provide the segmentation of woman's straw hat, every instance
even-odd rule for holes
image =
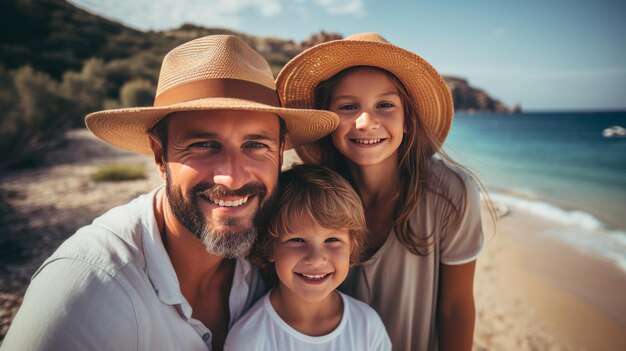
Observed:
[[[278,75],[276,83],[281,101],[286,108],[314,108],[314,89],[321,82],[348,68],[355,66],[371,66],[381,68],[394,74],[404,85],[417,106],[418,117],[422,120],[438,142],[443,143],[450,129],[454,113],[453,100],[449,89],[444,80],[432,66],[418,55],[390,43],[377,33],[362,33],[349,36],[344,39],[331,41],[317,45],[304,51],[291,60]]]
[[[325,111],[281,108],[271,70],[265,59],[238,37],[227,35],[214,35],[200,38],[183,44],[170,51],[164,58],[159,77],[154,106],[107,110],[88,114],[85,120],[88,129],[101,139],[113,145],[130,151],[151,154],[147,131],[162,118],[173,112],[207,110],[239,110],[269,112],[277,114],[285,121],[288,130],[287,148],[314,141],[333,131],[338,124],[337,114]]]

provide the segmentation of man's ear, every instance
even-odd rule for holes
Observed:
[[[161,142],[154,136],[149,134],[148,136],[150,142],[150,146],[153,152],[154,158],[155,163],[160,173],[162,179],[165,180],[166,176],[164,156],[164,151],[162,147]]]
[[[279,170],[283,169],[282,168],[284,156],[284,152],[285,146],[288,140],[288,135],[285,136],[285,141],[280,145],[279,152]]]

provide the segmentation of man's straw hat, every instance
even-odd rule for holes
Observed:
[[[317,45],[304,51],[291,60],[280,72],[276,82],[283,106],[293,108],[314,108],[314,89],[321,82],[348,68],[356,66],[371,66],[381,68],[394,74],[404,85],[417,106],[418,116],[425,124],[437,141],[443,143],[450,129],[454,112],[452,96],[448,87],[443,79],[431,65],[419,56],[390,43],[377,33],[362,33],[349,36],[344,39],[331,41]]]
[[[334,130],[338,124],[337,114],[325,111],[281,108],[271,70],[265,59],[238,37],[227,35],[214,35],[200,38],[183,44],[170,51],[164,58],[159,77],[154,106],[129,108],[102,111],[89,114],[85,119],[88,129],[101,139],[113,145],[130,151],[151,154],[147,131],[162,118],[173,112],[207,110],[239,110],[269,112],[277,114],[286,122],[288,133],[287,148],[310,142],[320,138]]]

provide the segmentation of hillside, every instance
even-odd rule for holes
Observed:
[[[177,29],[163,32],[144,32],[132,29],[82,10],[63,0],[3,0],[0,6],[0,64],[10,71],[28,64],[38,71],[44,72],[59,81],[67,71],[79,71],[86,60],[93,57],[101,59],[110,67],[135,67],[130,73],[120,72],[107,76],[115,83],[108,90],[108,98],[118,99],[119,88],[126,82],[139,77],[155,83],[162,56],[172,48],[188,40],[206,35],[227,33],[240,36],[267,58],[276,74],[285,63],[302,50],[321,42],[342,38],[337,34],[320,32],[301,42],[271,37],[261,37],[219,28],[205,28],[192,25],[185,25]],[[463,110],[508,111],[507,107],[484,92],[474,88],[461,78],[445,77],[454,97],[455,108]]]
[[[131,70],[141,78],[148,79],[155,83],[162,56],[169,50],[185,41],[205,35],[226,33],[239,35],[264,56],[270,63],[275,75],[284,64],[301,51],[320,42],[342,38],[337,34],[320,32],[301,42],[272,37],[261,37],[219,28],[204,28],[192,25],[185,25],[177,29],[163,32],[142,32],[92,14],[76,7],[63,0],[3,0],[0,6],[0,64],[10,71],[25,65],[31,65],[35,70],[45,72],[55,79],[60,81],[66,71],[79,71],[86,60],[93,57],[98,58],[109,64],[114,61],[118,61],[114,66],[140,68]],[[462,78],[444,77],[452,92],[456,108],[463,110],[496,111],[508,111],[507,107],[483,91],[473,88]],[[138,77],[119,73],[115,78],[113,87],[108,90],[108,98],[118,99],[118,90],[124,83]]]

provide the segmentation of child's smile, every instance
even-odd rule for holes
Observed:
[[[312,284],[319,283],[324,281],[332,275],[333,273],[312,274],[300,273],[295,273],[305,281]]]
[[[333,142],[338,151],[348,159],[359,165],[369,165],[378,164],[391,158],[394,163],[398,148],[402,141],[404,132],[404,114],[402,101],[396,88],[388,77],[383,72],[370,68],[358,68],[346,75],[337,86],[333,92],[330,110],[337,113],[340,118],[340,124],[332,135]]]
[[[300,232],[287,234],[281,237],[274,247],[274,253],[271,258],[275,264],[276,272],[280,280],[280,287],[282,294],[296,297],[300,300],[310,302],[320,302],[329,296],[331,292],[341,284],[347,275],[350,263],[351,244],[348,230],[327,229],[316,224],[308,225],[303,224]]]

